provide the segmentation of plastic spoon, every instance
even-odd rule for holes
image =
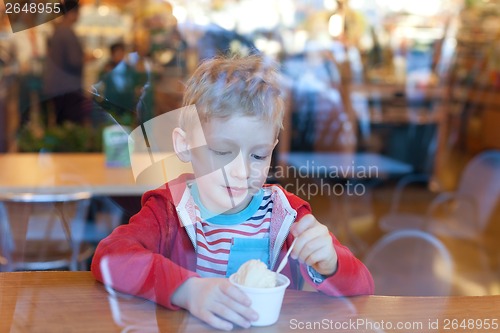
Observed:
[[[288,258],[294,246],[297,239],[298,238],[295,238],[290,247],[281,261],[276,271],[276,274],[279,274],[283,269],[285,267],[288,260]]]

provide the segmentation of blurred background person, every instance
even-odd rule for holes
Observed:
[[[21,31],[17,31],[13,36],[13,39],[18,70],[18,87],[20,127],[26,125],[30,119],[31,106],[36,103],[39,104],[42,98],[42,81],[43,65],[47,51],[47,38],[52,32],[49,24],[40,25],[36,25],[36,15],[28,13],[24,13],[20,19],[23,26]]]
[[[44,93],[48,99],[47,105],[49,112],[53,111],[55,115],[55,122],[60,125],[67,121],[82,124],[88,121],[91,109],[91,104],[89,100],[82,91],[82,85],[84,62],[91,59],[85,57],[82,45],[73,28],[79,17],[79,8],[77,0],[67,0],[61,6],[61,10],[64,14],[59,23],[55,26],[53,35],[48,42],[47,59],[43,79]]]
[[[122,42],[118,42],[111,44],[109,50],[110,54],[110,58],[109,59],[105,64],[101,71],[100,76],[101,77],[109,73],[124,59],[126,50],[125,44]]]
[[[126,54],[126,46],[124,42],[119,41],[112,44],[109,48],[110,56],[109,60],[105,63],[99,74],[99,86],[100,92],[107,101],[110,109],[108,110],[121,123],[125,125],[131,125],[133,111],[135,111],[135,106],[137,102],[135,88],[135,84],[136,72],[129,62],[129,58]]]

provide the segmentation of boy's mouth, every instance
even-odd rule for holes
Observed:
[[[246,187],[226,187],[226,189],[231,196],[236,197],[237,197],[248,194],[249,189]]]

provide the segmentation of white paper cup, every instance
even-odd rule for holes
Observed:
[[[266,326],[271,325],[277,322],[281,309],[282,303],[286,289],[290,283],[290,281],[285,275],[279,274],[277,281],[277,286],[272,288],[261,288],[247,287],[239,284],[234,281],[234,274],[229,277],[230,282],[242,290],[251,300],[251,308],[257,312],[259,316],[258,320],[251,322],[252,326]]]

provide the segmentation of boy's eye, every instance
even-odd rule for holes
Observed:
[[[252,157],[256,159],[257,160],[263,160],[267,159],[268,156],[267,155],[265,156],[260,155],[252,154]]]
[[[231,152],[229,151],[220,151],[212,149],[209,149],[216,155],[222,156],[231,154]]]

